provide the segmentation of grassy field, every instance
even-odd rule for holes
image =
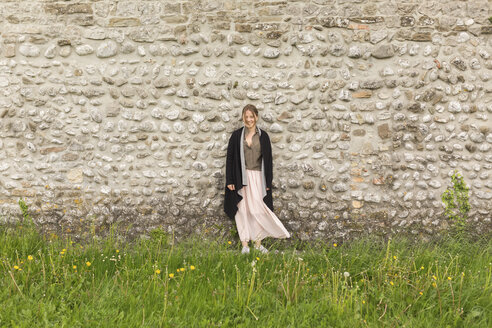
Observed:
[[[436,327],[492,327],[492,256],[492,243],[489,239],[475,241],[444,239],[437,243],[418,244],[400,239],[386,241],[369,238],[343,245],[316,243],[295,248],[281,242],[270,244],[270,253],[266,255],[253,252],[248,255],[241,255],[239,241],[192,239],[173,245],[168,235],[154,230],[150,239],[124,244],[109,236],[103,241],[81,245],[62,238],[41,236],[29,225],[12,227],[0,227],[0,327]]]

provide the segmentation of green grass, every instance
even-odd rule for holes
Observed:
[[[39,235],[31,225],[0,228],[0,327],[266,327],[492,327],[491,255],[492,243],[489,239],[476,241],[445,239],[437,243],[418,244],[401,239],[389,241],[368,238],[343,245],[317,243],[305,244],[300,251],[281,242],[273,243],[267,255],[252,253],[245,256],[240,254],[238,242],[223,240],[207,241],[203,238],[190,239],[173,246],[165,233],[155,231],[150,239],[123,244],[111,235],[104,240],[81,245],[70,240]]]

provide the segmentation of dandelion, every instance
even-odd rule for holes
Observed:
[[[226,242],[230,245],[233,243],[230,241]]]
[[[185,270],[185,268],[180,268],[179,270],[180,272],[184,272]]]
[[[33,260],[33,256],[31,255],[29,255],[28,258],[29,261],[32,261]]]
[[[87,267],[90,267],[91,266],[91,262],[87,261],[86,263]]]
[[[447,278],[450,282],[452,279],[452,278],[448,276]]]
[[[390,285],[393,286],[394,285],[393,281],[390,281]]]
[[[256,260],[259,261],[261,259],[258,257],[256,257]]]
[[[344,272],[343,274],[345,278],[346,278],[350,277],[350,273],[348,272]]]
[[[362,300],[362,304],[365,304],[366,303],[365,300]]]
[[[395,256],[393,256],[393,259],[396,260],[398,258]]]
[[[13,268],[17,270],[19,270],[19,267],[16,265],[15,264]]]
[[[423,293],[421,290],[419,293],[422,297]]]
[[[333,247],[337,247],[337,243],[333,243]]]
[[[424,270],[424,266],[421,266],[420,269],[423,270]]]
[[[435,289],[437,286],[438,285],[434,282],[433,281],[432,285]]]
[[[464,272],[461,273],[462,275],[463,278],[465,275],[465,273]]]
[[[190,268],[190,270],[195,270],[195,266],[191,265]]]
[[[437,280],[437,277],[434,275],[431,277],[435,280]]]
[[[119,253],[119,250],[117,248],[116,253]]]
[[[173,272],[172,274],[171,272],[169,275],[169,278],[173,278],[174,276]]]
[[[161,272],[161,270],[157,269],[156,268],[155,272],[158,276]]]
[[[73,265],[73,269],[77,269],[77,266],[75,265]]]

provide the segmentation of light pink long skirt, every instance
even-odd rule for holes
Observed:
[[[266,237],[283,238],[289,238],[290,235],[276,215],[270,210],[263,200],[262,193],[262,180],[261,171],[251,170],[246,170],[248,185],[242,187],[242,194],[243,198],[238,205],[238,211],[235,216],[235,219],[240,240],[244,242],[253,241],[260,241]]]

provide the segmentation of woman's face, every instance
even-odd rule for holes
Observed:
[[[246,128],[250,129],[254,128],[258,119],[258,118],[252,111],[248,110],[244,113],[243,117],[243,121]]]

